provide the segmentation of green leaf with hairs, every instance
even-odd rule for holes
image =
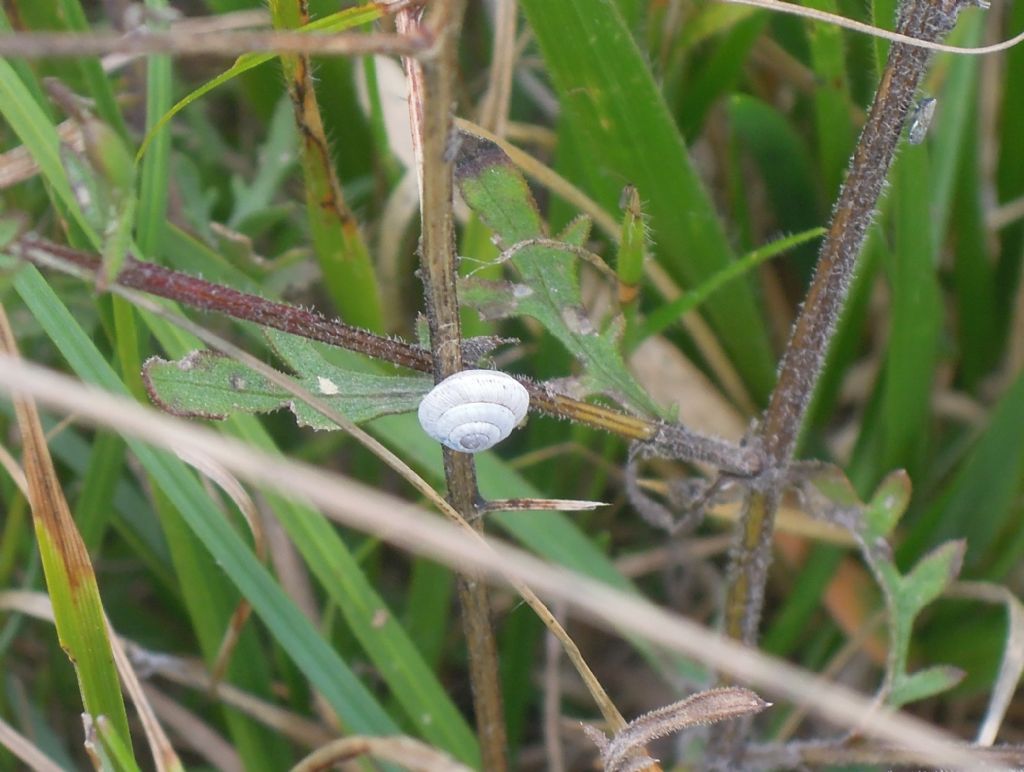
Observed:
[[[858,534],[864,556],[882,589],[888,613],[890,643],[884,692],[887,702],[896,707],[944,691],[957,683],[962,675],[954,668],[943,666],[930,668],[913,673],[907,671],[914,622],[923,609],[939,597],[960,572],[966,545],[963,540],[947,542],[924,557],[906,574],[901,574],[892,557],[892,551],[885,540],[911,501],[909,480],[903,472],[894,472],[884,480],[864,509],[858,527]]]
[[[888,702],[894,706],[900,706],[945,692],[957,685],[964,677],[964,671],[951,665],[940,665],[922,669],[904,677],[895,684],[890,694]]]
[[[494,233],[521,278],[518,283],[468,281],[462,286],[461,300],[481,310],[484,315],[498,318],[516,315],[532,316],[561,342],[583,366],[582,387],[587,394],[605,394],[632,410],[656,414],[661,412],[629,372],[620,353],[621,317],[602,330],[595,329],[583,306],[577,267],[579,244],[569,243],[562,246],[548,239],[545,228],[524,177],[500,148],[488,140],[464,132],[456,165],[456,178],[467,204]],[[570,229],[573,240],[586,237],[583,220]]]
[[[318,430],[334,430],[337,425],[259,373],[229,357],[207,350],[199,350],[173,362],[154,357],[145,363],[143,376],[150,398],[163,409],[175,415],[221,420],[235,413],[266,413],[288,408],[295,414],[298,424]],[[266,334],[275,350],[298,374],[296,379],[301,386],[322,399],[354,422],[361,423],[384,415],[414,411],[434,382],[427,376],[383,376],[356,372],[340,368],[326,361],[309,340],[268,329]]]

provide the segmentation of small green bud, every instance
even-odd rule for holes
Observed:
[[[118,134],[104,122],[92,116],[85,116],[82,125],[82,130],[86,156],[94,169],[110,186],[115,194],[132,191],[134,178],[134,164],[132,155]]]

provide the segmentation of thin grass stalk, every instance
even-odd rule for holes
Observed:
[[[328,34],[293,31],[227,31],[196,35],[187,30],[164,32],[141,32],[130,36],[104,32],[74,33],[20,32],[16,35],[0,35],[0,56],[7,58],[48,59],[118,54],[131,55],[166,54],[180,56],[220,56],[231,58],[248,53],[330,55],[354,56],[372,54],[397,55],[413,57],[422,56],[430,50],[429,41],[424,38],[384,33],[345,32]]]

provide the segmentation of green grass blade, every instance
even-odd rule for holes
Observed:
[[[847,72],[844,31],[836,26],[808,20],[806,27],[812,63],[819,84],[814,93],[815,136],[817,141],[819,163],[827,199],[832,200],[838,193],[856,137],[851,110],[853,104]],[[842,13],[835,0],[815,0],[808,5],[819,10],[832,13]]]
[[[749,197],[749,164],[744,162],[748,156],[753,160],[769,193],[767,204],[774,214],[773,224],[784,233],[797,233],[826,222],[826,211],[821,203],[811,155],[806,146],[806,140],[794,128],[792,120],[772,105],[745,95],[733,95],[726,104],[741,158],[732,164],[734,181],[731,187],[741,203],[735,207],[739,212],[749,209],[752,203]],[[808,245],[792,255],[793,270],[808,281],[818,250]],[[754,245],[745,243],[747,250]]]
[[[91,553],[96,554],[109,524],[111,506],[121,474],[124,454],[124,443],[118,436],[108,433],[100,433],[93,445],[89,460],[89,465],[83,477],[84,486],[76,501],[74,517],[87,548]]]
[[[77,218],[78,223],[85,231],[89,230],[76,203],[60,158],[59,139],[53,125],[8,61],[0,58],[0,112],[29,152],[58,198]],[[97,238],[92,245],[98,251],[100,246]]]
[[[925,148],[918,146],[905,148],[894,169],[890,211],[895,239],[889,275],[892,292],[892,315],[885,367],[883,407],[879,415],[882,441],[875,456],[878,475],[898,466],[906,467],[913,477],[920,471],[921,451],[929,432],[929,402],[921,397],[931,393],[938,359],[943,307],[937,272],[936,250],[932,242],[930,223],[932,215],[928,198],[920,195],[922,189],[927,190],[930,171]]]
[[[170,133],[166,125],[157,130],[156,125],[169,108],[172,96],[172,77],[171,58],[167,56],[150,56],[146,62],[146,128],[151,147],[141,164],[136,239],[142,255],[151,259],[158,257],[157,251],[163,242],[170,177],[169,163],[170,153]],[[166,0],[147,0],[146,7],[157,12],[167,7]]]
[[[1023,531],[1019,526],[1019,496],[1024,464],[1024,435],[1019,428],[1024,425],[1024,375],[1019,375],[994,408],[986,428],[949,484],[908,535],[900,552],[904,555],[917,555],[928,545],[937,544],[952,538],[965,538],[968,546],[965,562],[968,570],[996,582],[1024,555]]]
[[[641,339],[658,334],[666,329],[688,312],[698,307],[711,295],[723,286],[764,262],[802,244],[807,243],[825,234],[825,228],[818,227],[777,240],[752,251],[713,276],[691,291],[684,294],[671,303],[663,305],[650,314],[644,324],[640,335]]]
[[[693,138],[704,123],[709,111],[716,102],[734,90],[745,68],[749,51],[760,35],[768,20],[768,14],[757,13],[749,17],[743,16],[737,17],[729,29],[723,30],[714,52],[707,60],[702,62],[693,74],[693,82],[687,85],[676,114],[680,116],[680,126],[685,137]]]
[[[108,635],[103,606],[91,561],[57,481],[57,474],[48,450],[37,411],[32,403],[21,403],[16,409],[25,457],[23,463],[32,496],[32,509],[35,532],[60,644],[73,664],[84,708],[94,719],[104,715],[110,720],[112,730],[126,747],[132,747],[125,707]],[[14,353],[14,340],[4,340],[4,350]]]
[[[321,268],[324,283],[342,318],[355,325],[374,330],[383,330],[383,316],[378,285],[372,261],[357,220],[347,205],[336,170],[326,134],[311,70],[311,57],[304,55],[281,55],[280,60],[289,96],[292,102],[300,140],[299,153],[305,186],[307,216],[315,253]],[[308,20],[308,7],[300,0],[270,0],[270,10],[275,29],[298,29]]]
[[[231,527],[211,506],[208,497],[190,471],[178,460],[137,441],[128,441],[129,446],[192,531],[246,598],[280,644],[352,731],[374,734],[396,733],[398,729],[374,698],[289,599]],[[58,298],[34,268],[26,267],[17,274],[15,287],[79,377],[115,393],[126,394],[122,384]]]
[[[88,91],[88,96],[94,101],[98,115],[108,124],[116,130],[123,140],[127,135],[127,129],[118,106],[110,80],[103,71],[100,61],[97,57],[79,57],[75,61]],[[81,32],[90,31],[90,26],[82,5],[78,0],[58,0],[57,18],[63,20],[67,30]]]
[[[970,125],[976,114],[979,69],[981,64],[977,56],[950,57],[949,71],[938,93],[930,95],[938,98],[937,115],[928,133],[932,179],[929,187],[932,212],[931,236],[935,244],[947,233],[953,209],[953,200],[957,177],[965,154],[971,152],[973,135]],[[949,42],[954,45],[975,46],[982,42],[985,17],[979,14],[965,15],[951,35]]]
[[[276,58],[275,54],[244,54],[238,58],[230,68],[180,100],[157,120],[153,126],[148,128],[147,133],[136,154],[137,162],[145,155],[156,134],[179,112],[203,96],[236,77]],[[368,4],[343,10],[303,26],[301,31],[338,32],[380,19],[382,11],[378,4]]]

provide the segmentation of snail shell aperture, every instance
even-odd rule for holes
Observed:
[[[419,421],[427,434],[451,449],[466,453],[475,453],[489,448],[506,438],[527,413],[529,402],[529,393],[516,379],[502,372],[489,370],[465,370],[448,377],[434,387],[421,401],[418,412]]]

